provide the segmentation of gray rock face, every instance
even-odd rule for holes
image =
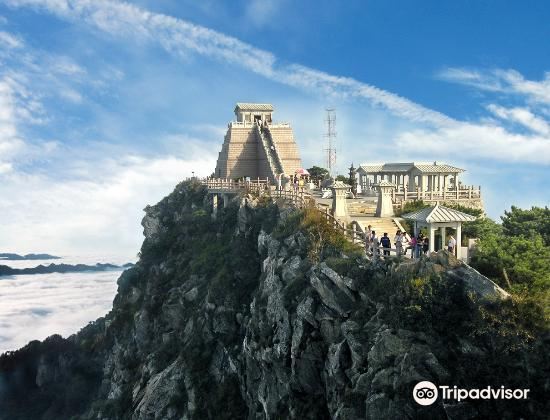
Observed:
[[[479,273],[477,270],[463,263],[461,266],[448,272],[448,276],[464,283],[467,290],[475,294],[476,297],[483,300],[495,300],[508,298],[510,295],[495,283]]]
[[[178,385],[183,376],[183,367],[179,361],[176,361],[162,371],[152,376],[143,389],[138,389],[134,396],[135,400],[139,401],[134,413],[134,418],[162,419],[177,418],[177,410],[173,407],[169,407],[173,399],[186,399],[187,396],[181,394]]]
[[[496,299],[507,296],[498,287],[466,265],[436,259],[387,267],[382,264],[367,267],[360,278],[339,274],[328,261],[317,263],[308,260],[308,238],[298,230],[285,235],[264,228],[265,214],[254,197],[245,197],[231,219],[221,210],[215,222],[197,212],[202,196],[191,205],[184,186],[158,205],[147,209],[143,223],[146,240],[165,244],[168,232],[174,243],[159,255],[158,247],[143,251],[142,260],[123,276],[112,312],[102,322],[88,327],[71,339],[84,356],[41,357],[33,363],[32,385],[42,393],[74,374],[87,370],[84,360],[95,364],[88,399],[72,411],[58,413],[57,418],[101,419],[128,418],[137,420],[160,419],[244,418],[251,419],[370,419],[435,418],[470,419],[479,414],[476,408],[467,404],[444,405],[440,402],[421,410],[411,397],[412,387],[422,379],[444,385],[451,377],[447,343],[441,343],[438,334],[427,327],[422,332],[392,315],[392,311],[399,308],[398,295],[381,299],[372,285],[378,275],[386,280],[415,278],[423,274],[442,276],[452,282],[462,282],[480,297]],[[466,336],[457,340],[456,350],[472,360],[483,356],[484,349]],[[291,211],[282,210],[278,222],[291,217]],[[10,382],[0,375],[1,386]],[[66,402],[66,395],[60,392],[59,398]],[[3,403],[0,387],[0,409]]]
[[[142,220],[142,225],[144,229],[143,233],[146,239],[154,239],[158,237],[160,233],[161,229],[161,221],[159,218],[159,212],[153,207],[149,206],[145,208],[146,214]]]

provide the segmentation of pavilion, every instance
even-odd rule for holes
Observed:
[[[458,177],[465,170],[440,162],[412,162],[408,163],[397,163],[363,164],[356,170],[359,178],[359,184],[364,191],[383,180],[391,182],[395,184],[398,190],[416,191],[418,188],[422,191],[440,191],[456,189],[459,184]]]
[[[429,232],[429,249],[430,253],[435,251],[435,231],[439,228],[441,233],[442,243],[442,248],[445,248],[446,232],[446,227],[456,229],[456,257],[461,260],[461,229],[462,223],[476,220],[476,217],[459,211],[454,209],[443,206],[438,203],[435,206],[427,207],[420,210],[402,215],[401,217],[414,222],[414,233],[416,237],[420,228],[427,227]]]

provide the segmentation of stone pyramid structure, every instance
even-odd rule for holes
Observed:
[[[219,154],[214,176],[220,178],[230,178],[235,179],[243,177],[258,178],[264,179],[269,178],[271,182],[276,183],[281,174],[292,175],[302,166],[297,146],[295,142],[292,127],[287,123],[273,123],[272,116],[274,110],[272,104],[246,103],[237,103],[235,109],[236,121],[229,123],[222,148]]]

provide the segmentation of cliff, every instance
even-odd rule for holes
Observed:
[[[550,386],[548,373],[548,334],[522,316],[520,304],[479,273],[444,253],[417,261],[394,261],[371,263],[311,211],[300,212],[250,196],[236,199],[213,220],[208,212],[209,202],[203,186],[184,182],[158,204],[147,208],[143,222],[145,238],[138,263],[120,276],[112,311],[67,339],[55,336],[0,357],[0,419],[143,419],[268,418],[355,419],[444,418],[451,419],[541,417],[550,410],[546,396]],[[469,388],[506,385],[511,388],[531,388],[529,401],[483,400],[418,406],[412,398],[412,387],[421,380]]]

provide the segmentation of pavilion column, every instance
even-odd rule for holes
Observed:
[[[433,179],[432,175],[428,175],[427,178],[428,178],[427,181],[428,181],[427,183],[428,191],[432,191],[433,189]]]
[[[218,196],[217,194],[213,194],[212,199],[213,206],[212,217],[214,220],[217,216],[218,204]]]
[[[428,226],[429,228],[429,251],[431,256],[431,253],[435,252],[435,231],[437,228],[432,226],[431,222]]]
[[[456,228],[456,258],[460,260],[462,256],[461,253],[461,246],[462,248],[461,239],[461,224],[462,223],[458,222]]]
[[[440,227],[441,243],[441,248],[439,249],[445,249],[446,230],[446,229],[445,225]]]

